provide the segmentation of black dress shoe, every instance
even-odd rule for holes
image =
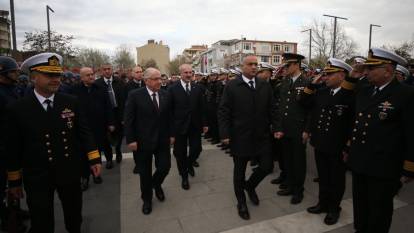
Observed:
[[[100,176],[96,177],[93,177],[93,182],[96,184],[101,184],[103,181],[102,177]]]
[[[81,184],[81,189],[82,191],[86,191],[89,187],[89,179],[83,179],[82,177]]]
[[[281,184],[284,180],[280,175],[278,178],[271,180],[271,184]]]
[[[156,187],[155,189],[154,187],[155,193],[155,195],[159,201],[163,202],[165,200],[165,196],[162,188],[160,187]]]
[[[292,195],[292,197],[290,203],[295,205],[301,203],[303,199],[303,194],[296,194]]]
[[[277,195],[282,196],[287,196],[292,195],[292,193],[290,189],[284,189],[279,191],[278,190]]]
[[[254,205],[258,206],[260,202],[257,194],[255,190],[256,189],[249,189],[245,188],[246,191],[248,195],[250,200]]]
[[[250,219],[250,215],[246,204],[239,204],[237,205],[238,211],[238,213],[241,218],[245,220],[249,220]]]
[[[181,185],[184,190],[189,190],[190,188],[189,182],[188,179],[182,179],[182,184]]]
[[[138,168],[135,164],[133,171],[133,174],[138,174],[139,172]]]
[[[117,154],[116,157],[116,161],[117,163],[121,163],[122,161],[122,154]]]
[[[339,211],[328,212],[325,218],[324,219],[324,223],[327,225],[333,225],[337,223],[340,216],[340,213],[341,209],[337,210]]]
[[[150,202],[144,202],[142,209],[143,214],[145,215],[149,215],[152,211],[152,203]]]
[[[193,178],[195,176],[195,172],[193,167],[191,166],[189,166],[188,170],[188,174],[192,176]]]
[[[107,161],[106,164],[106,169],[112,169],[113,167],[113,162],[111,161]]]
[[[284,190],[284,189],[288,189],[288,185],[283,183],[279,185],[279,189]]]
[[[193,167],[199,167],[199,163],[196,161],[195,160],[192,164]]]
[[[314,214],[318,214],[325,213],[327,212],[327,208],[323,206],[318,203],[317,205],[307,208],[307,212]]]

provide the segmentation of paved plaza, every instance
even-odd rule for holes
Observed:
[[[270,184],[270,180],[278,175],[277,169],[260,184],[257,191],[261,201],[259,206],[254,206],[248,202],[251,220],[247,221],[240,219],[237,213],[236,200],[232,187],[232,159],[214,146],[205,143],[203,152],[199,160],[201,166],[196,169],[196,176],[190,179],[191,189],[187,191],[181,189],[180,178],[177,171],[175,160],[172,160],[172,168],[163,186],[166,196],[165,202],[161,203],[154,197],[153,204],[153,211],[150,216],[143,215],[141,211],[142,203],[139,190],[139,176],[132,173],[134,164],[131,153],[126,152],[124,161],[112,170],[104,170],[104,183],[100,185],[91,184],[90,189],[84,193],[83,226],[83,232],[88,233],[211,233],[215,232],[238,233],[311,233],[325,232],[336,233],[353,233],[352,220],[352,210],[351,179],[348,173],[347,182],[347,188],[342,205],[341,220],[333,226],[326,226],[323,222],[324,215],[311,215],[306,212],[306,208],[317,203],[318,184],[312,181],[316,174],[311,147],[308,154],[308,172],[305,187],[305,197],[302,203],[298,205],[291,205],[289,197],[276,196],[277,186]],[[414,232],[414,222],[412,218],[414,214],[414,185],[410,184],[403,188],[395,201],[395,210],[391,233],[407,233]],[[63,221],[60,205],[56,203],[56,233],[64,232]],[[248,168],[249,174],[252,169]]]

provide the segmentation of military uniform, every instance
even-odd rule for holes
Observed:
[[[413,135],[414,127],[414,107],[414,88],[400,83],[395,79],[381,87],[377,87],[372,85],[360,86],[355,90],[355,121],[353,125],[348,159],[347,163],[352,171],[353,181],[354,227],[359,232],[367,232],[384,233],[389,231],[393,212],[393,198],[397,193],[401,185],[400,179],[401,175],[414,177],[414,147],[410,146],[414,139]],[[381,65],[391,64],[395,66],[399,64],[403,65],[407,61],[396,54],[383,49],[373,48],[369,51],[369,56],[364,65],[373,67]],[[350,90],[355,88],[355,83],[358,79],[347,78],[342,85],[343,89]]]
[[[308,208],[308,212],[318,214],[324,211],[328,213],[324,220],[326,224],[331,225],[336,223],[339,217],[340,205],[345,189],[345,172],[346,170],[342,154],[349,136],[353,114],[353,98],[342,98],[343,92],[340,91],[340,87],[335,88],[325,87],[317,89],[316,84],[311,83],[305,89],[301,96],[300,102],[309,109],[311,113],[310,130],[311,137],[309,142],[314,148],[316,162],[319,178],[319,196],[318,205]],[[330,58],[324,72],[328,74],[342,72],[347,75],[353,68],[343,61],[335,58]]]
[[[80,232],[82,199],[82,195],[80,187],[81,165],[81,159],[84,154],[80,153],[81,148],[85,149],[91,165],[100,163],[100,157],[94,143],[93,137],[79,108],[76,98],[65,94],[57,93],[40,102],[41,96],[34,90],[28,95],[14,103],[8,110],[6,119],[8,136],[6,141],[8,180],[11,188],[21,186],[23,181],[27,197],[27,202],[31,215],[31,233],[45,233],[54,232],[54,192],[57,191],[62,204],[65,220],[66,229],[72,233]],[[22,69],[48,74],[60,75],[62,71],[60,55],[52,53],[42,53],[26,60],[22,65]]]
[[[291,202],[296,204],[302,201],[303,198],[304,184],[306,172],[306,144],[303,144],[302,133],[306,131],[306,126],[308,125],[309,115],[305,108],[298,101],[301,95],[301,94],[308,85],[310,81],[301,74],[294,80],[291,78],[284,78],[280,87],[280,97],[278,113],[279,124],[275,126],[275,132],[283,132],[282,144],[283,158],[285,162],[288,189],[280,191],[278,195],[293,195]],[[305,57],[297,54],[283,54],[284,62],[289,63],[293,62],[298,63]]]

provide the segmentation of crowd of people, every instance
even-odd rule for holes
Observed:
[[[2,230],[10,229],[10,208],[15,205],[18,232],[26,231],[22,219],[30,218],[30,233],[54,232],[54,195],[56,191],[62,204],[66,230],[72,233],[81,232],[82,212],[82,191],[88,190],[90,176],[96,185],[104,182],[101,172],[101,155],[105,157],[105,169],[111,169],[123,159],[121,147],[124,141],[133,154],[135,166],[132,173],[139,174],[143,213],[148,216],[152,211],[153,194],[162,203],[166,198],[162,185],[171,168],[171,148],[177,164],[182,190],[190,190],[189,176],[194,177],[199,166],[198,158],[202,152],[202,138],[217,146],[233,158],[233,181],[238,213],[242,219],[250,219],[246,196],[256,207],[261,203],[255,188],[274,170],[274,163],[278,163],[279,177],[271,181],[280,196],[290,196],[292,206],[301,203],[304,197],[306,169],[306,146],[313,146],[318,174],[319,190],[318,202],[306,210],[312,214],[325,214],[324,223],[330,225],[337,223],[341,213],[341,202],[345,189],[346,170],[352,171],[352,183],[355,231],[359,233],[388,232],[392,218],[394,197],[402,186],[414,178],[414,154],[411,147],[414,111],[414,90],[410,84],[412,77],[406,60],[394,53],[380,48],[372,48],[366,58],[358,57],[349,64],[340,59],[330,58],[322,69],[312,69],[303,64],[304,56],[292,53],[283,53],[283,64],[277,67],[259,62],[254,54],[244,57],[240,67],[213,69],[207,74],[194,71],[190,63],[179,66],[179,74],[169,77],[155,68],[144,69],[139,65],[124,73],[114,72],[112,64],[104,64],[96,70],[90,67],[82,67],[77,74],[63,71],[62,57],[55,53],[42,53],[29,58],[19,66],[11,57],[0,57],[0,124],[2,129],[0,148],[0,194],[1,202],[0,213]],[[18,207],[24,192],[29,212]],[[246,178],[247,165],[254,167],[250,177]]]

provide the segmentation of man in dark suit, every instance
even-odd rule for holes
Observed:
[[[125,133],[128,146],[133,152],[136,165],[140,177],[141,197],[143,201],[143,206],[142,210],[145,215],[150,214],[152,210],[152,189],[154,189],[156,197],[160,201],[164,201],[165,197],[163,190],[161,186],[170,169],[171,165],[170,144],[174,144],[174,134],[171,127],[172,119],[171,102],[168,91],[161,90],[161,74],[156,68],[147,68],[144,73],[144,80],[146,84],[146,88],[136,89],[129,94],[125,110]],[[152,158],[154,154],[156,171],[152,175]]]
[[[80,108],[85,114],[88,126],[89,126],[92,132],[99,151],[103,151],[108,162],[112,158],[108,156],[113,152],[107,136],[107,132],[113,132],[115,128],[114,118],[109,98],[106,89],[94,83],[95,77],[93,70],[87,66],[80,69],[80,75],[81,83],[74,85],[69,93],[77,97],[80,104]],[[85,165],[83,171],[82,189],[86,190],[88,187],[90,171],[87,161],[83,161]],[[102,177],[93,177],[94,183],[98,184],[102,183]]]
[[[82,218],[81,214],[82,202],[82,194],[80,186],[81,166],[82,156],[88,156],[92,171],[95,176],[99,176],[101,167],[99,153],[95,146],[92,134],[87,126],[85,117],[79,107],[79,103],[75,97],[57,92],[59,87],[62,74],[62,59],[60,55],[53,53],[42,53],[27,59],[22,65],[22,71],[29,73],[34,82],[34,90],[28,95],[16,101],[8,110],[6,118],[8,135],[6,142],[8,179],[10,196],[17,199],[22,198],[22,182],[25,189],[31,217],[31,233],[54,233],[54,196],[56,190],[61,201],[64,214],[65,225],[68,232],[73,233],[80,233]],[[81,152],[82,147],[87,154]]]
[[[126,85],[126,90],[128,94],[131,91],[145,86],[145,84],[143,80],[143,71],[142,67],[138,65],[132,69],[132,73],[131,74],[133,78],[132,80],[128,81],[128,83]]]
[[[258,185],[273,169],[273,164],[271,152],[271,140],[268,135],[272,125],[276,123],[275,105],[272,88],[268,82],[259,79],[255,77],[257,69],[257,57],[253,56],[248,56],[243,59],[242,76],[228,82],[224,90],[219,108],[218,115],[221,136],[223,144],[230,144],[231,155],[233,156],[234,168],[233,180],[235,193],[238,201],[238,213],[241,218],[246,220],[250,218],[246,203],[244,190],[246,190],[250,199],[254,205],[259,205],[259,199],[255,190]],[[254,157],[258,162],[258,166],[247,181],[245,179],[245,174],[247,163]]]
[[[200,86],[192,82],[191,81],[193,75],[191,65],[187,64],[182,64],[179,69],[181,76],[181,80],[173,84],[168,90],[172,99],[173,115],[174,122],[173,126],[175,134],[174,155],[176,157],[178,170],[182,178],[182,188],[188,190],[190,187],[188,179],[188,174],[194,177],[195,173],[193,164],[198,158],[202,150],[201,139],[201,133],[209,131],[208,130],[206,119],[206,108],[203,90]],[[189,146],[189,152],[187,152],[187,146]]]
[[[306,145],[309,135],[306,129],[308,124],[309,116],[308,111],[297,101],[305,88],[309,83],[309,79],[305,78],[301,72],[301,61],[305,58],[300,54],[285,53],[283,56],[283,62],[285,63],[284,74],[285,78],[282,82],[279,93],[280,100],[279,101],[278,116],[280,124],[276,126],[277,134],[277,138],[282,140],[282,155],[286,165],[285,167],[287,176],[285,181],[279,187],[282,189],[276,194],[284,196],[292,195],[291,204],[299,204],[303,199],[304,184],[306,173]]]
[[[414,176],[414,149],[412,145],[414,128],[414,89],[397,81],[395,77],[396,64],[405,65],[407,60],[394,53],[380,48],[370,48],[368,58],[364,64],[366,77],[370,85],[356,85],[360,77],[353,74],[343,82],[341,91],[349,93],[343,98],[348,98],[354,94],[353,89],[355,90],[355,120],[350,138],[350,144],[349,153],[346,157],[346,162],[352,172],[353,194],[354,226],[357,232],[368,232],[385,233],[389,231],[393,212],[393,199],[403,184],[411,181]]]
[[[346,146],[346,143],[349,136],[353,115],[353,98],[343,99],[340,92],[342,82],[351,71],[352,67],[343,61],[335,58],[330,58],[322,73],[313,79],[312,83],[307,86],[300,97],[300,103],[304,105],[311,112],[310,135],[311,133],[310,143],[314,148],[316,162],[319,178],[319,199],[317,205],[308,208],[307,212],[315,214],[327,213],[324,220],[325,224],[332,225],[338,221],[341,209],[340,205],[345,189],[345,165],[343,161],[342,152]],[[318,84],[325,82],[325,87],[318,88]]]
[[[108,93],[115,121],[115,132],[110,133],[111,141],[114,141],[116,153],[116,160],[119,164],[122,160],[122,155],[121,148],[123,137],[123,119],[124,107],[127,93],[126,92],[125,83],[121,79],[113,77],[112,72],[112,65],[108,64],[104,64],[101,68],[102,73],[102,77],[96,80],[96,84],[106,89]],[[113,157],[112,153],[107,156],[105,155],[107,159],[106,168],[109,169],[113,168],[112,158]]]

